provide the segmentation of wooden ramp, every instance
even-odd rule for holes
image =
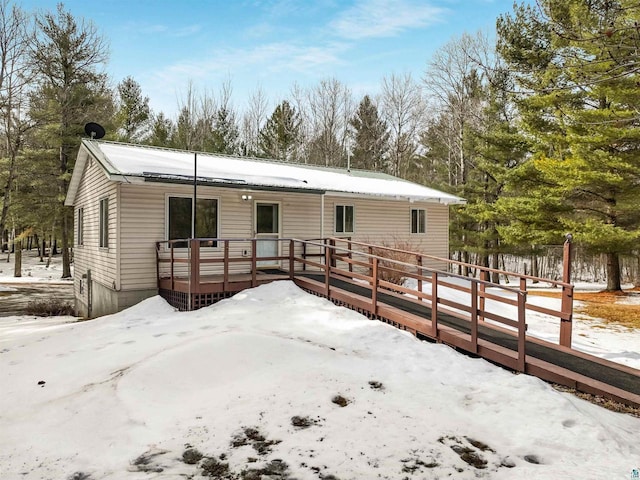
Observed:
[[[524,372],[552,382],[575,388],[580,391],[604,396],[629,405],[640,406],[640,371],[584,353],[527,336],[525,365]],[[431,308],[394,295],[380,293],[378,300],[380,304],[376,318],[413,333],[420,338],[441,342],[460,350],[483,358],[518,372],[518,337],[514,332],[483,322],[478,327],[476,348],[473,341],[470,322],[444,313],[439,314],[437,330],[435,336],[431,320],[432,312]],[[337,278],[331,278],[330,299],[337,303],[359,311],[373,318],[369,308],[372,289]],[[295,284],[312,293],[325,296],[324,278],[319,275],[308,274],[294,278]]]
[[[289,279],[305,290],[357,311],[369,317],[411,332],[420,338],[443,343],[471,355],[483,358],[511,370],[532,375],[585,392],[604,396],[640,408],[640,371],[571,349],[573,287],[569,282],[537,278],[424,255],[332,237],[320,240],[272,239],[263,241],[280,242],[276,257],[257,257],[259,239],[190,239],[157,243],[158,292],[175,306],[184,310],[204,307],[244,289],[277,280]],[[560,342],[556,344],[527,335],[527,316],[533,312],[557,319]],[[528,299],[527,281],[545,282],[561,291],[560,308],[541,307]],[[516,287],[489,282],[491,274],[508,275],[516,280]],[[399,277],[416,281],[418,288],[408,288],[397,283]],[[452,273],[456,271],[475,272],[473,276]],[[443,295],[444,290],[457,293],[458,297]],[[219,247],[214,249],[200,248],[213,243]],[[259,268],[266,263],[272,266],[268,269]],[[565,247],[565,260],[571,256]],[[188,248],[175,247],[187,244]]]

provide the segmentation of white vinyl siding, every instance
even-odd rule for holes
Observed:
[[[121,275],[122,289],[134,289],[153,288],[157,285],[156,271],[155,242],[166,240],[166,198],[170,196],[191,196],[193,189],[188,185],[149,184],[121,184]],[[218,199],[218,238],[250,239],[255,235],[253,214],[254,202],[280,203],[281,237],[307,239],[321,237],[320,226],[321,196],[316,194],[300,194],[277,192],[246,191],[235,189],[227,189],[203,186],[198,188],[198,197]],[[250,243],[230,243],[230,256],[241,256],[244,250],[250,250]],[[202,248],[201,253],[202,258],[214,258],[223,256],[223,250],[219,244],[217,249]],[[231,265],[230,273],[246,270],[247,265],[236,263]],[[252,195],[252,200],[242,200],[242,195]],[[175,255],[187,255],[184,250]],[[286,253],[288,248],[284,247],[282,251]],[[205,269],[214,267],[202,265]]]
[[[202,186],[198,191],[199,196],[219,199],[218,238],[250,238],[255,235],[253,214],[254,202],[279,203],[283,238],[313,239],[333,235],[335,205],[352,205],[357,216],[357,231],[353,234],[346,234],[359,241],[392,245],[403,241],[417,251],[441,257],[448,258],[448,209],[446,205],[416,202],[416,208],[424,208],[429,221],[427,234],[416,236],[410,234],[410,218],[407,214],[408,202],[374,199],[341,198],[325,195],[324,232],[321,231],[321,195],[274,192],[247,191]],[[120,199],[118,206],[120,235],[118,246],[120,250],[120,276],[117,283],[122,290],[151,289],[157,286],[155,242],[166,240],[166,200],[168,196],[190,196],[193,188],[188,185],[166,185],[158,183],[134,184],[121,183],[118,197],[115,183],[107,182],[113,192],[109,197],[110,223],[114,226],[117,217],[115,213],[116,198]],[[109,285],[116,279],[111,274],[115,275],[115,247],[100,253],[91,258],[93,273]],[[230,256],[241,256],[244,250],[250,249],[250,242],[230,245]],[[88,250],[91,217],[85,205],[85,248],[78,250]],[[223,256],[223,248],[203,249],[201,253],[204,259]],[[246,264],[232,264],[230,274],[246,268]],[[106,192],[101,186],[94,197],[94,205],[98,205],[97,199]],[[96,233],[93,241],[97,251],[97,212],[95,212]],[[252,197],[251,201],[242,201],[242,195],[249,193]],[[109,244],[115,246],[115,237],[110,236]],[[110,235],[115,235],[115,228],[110,228]],[[78,204],[86,203],[78,197]],[[283,245],[283,253],[287,253],[287,247]]]
[[[109,199],[107,212],[103,212],[103,221],[107,220],[108,228],[108,236],[106,240],[109,245],[115,246],[117,235],[117,206],[118,188],[116,183],[109,181],[101,167],[94,161],[88,160],[85,167],[82,180],[79,186],[75,200],[75,218],[78,219],[81,211],[82,223],[75,221],[75,239],[82,238],[82,247],[74,251],[74,286],[76,297],[86,303],[86,288],[81,295],[80,290],[80,282],[82,277],[90,268],[93,281],[110,288],[114,285],[117,279],[117,260],[115,248],[108,249],[100,248],[100,199]],[[81,225],[82,232],[78,231]]]
[[[354,210],[357,214],[357,227],[353,234],[340,234],[336,236],[348,236],[357,241],[374,244],[383,244],[389,246],[396,246],[410,250],[447,259],[449,255],[449,206],[441,204],[422,202],[416,202],[410,207],[408,201],[381,199],[349,198],[348,203],[354,205]],[[410,215],[407,215],[407,209],[425,209],[425,216],[428,220],[428,228],[425,234],[417,235],[411,234]],[[325,225],[334,225],[335,206],[346,204],[345,198],[336,195],[326,195],[325,200]],[[445,263],[425,260],[425,266],[436,268],[445,268]],[[331,231],[326,231],[325,235],[330,235]]]

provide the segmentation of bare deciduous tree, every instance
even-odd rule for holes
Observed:
[[[1,0],[0,5],[0,131],[3,140],[0,146],[0,164],[7,163],[3,168],[5,175],[0,176],[2,180],[2,204],[0,208],[0,244],[1,244],[8,216],[12,190],[17,174],[17,164],[18,154],[22,146],[25,133],[33,125],[25,115],[25,106],[27,99],[27,90],[32,78],[31,72],[28,61],[28,35],[27,28],[28,22],[26,14],[18,7],[14,5],[8,0]]]
[[[424,124],[425,114],[425,103],[423,99],[421,88],[413,79],[409,72],[402,75],[393,74],[383,78],[380,103],[382,114],[390,129],[390,145],[389,154],[390,158],[389,173],[401,177],[405,177],[416,152],[418,143],[418,137]]]
[[[242,140],[242,154],[249,156],[257,156],[259,153],[259,134],[266,120],[268,112],[268,100],[263,88],[259,87],[248,96],[247,107],[242,119],[242,130],[241,134]]]
[[[310,127],[309,137],[310,141],[307,145],[309,151],[308,156],[311,162],[327,166],[343,166],[347,148],[349,121],[354,111],[354,103],[351,91],[346,85],[334,78],[320,80],[318,85],[307,90],[305,96],[305,107],[301,111],[302,115],[306,117],[307,123]]]

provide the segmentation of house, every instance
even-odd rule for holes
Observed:
[[[196,238],[284,238],[315,239],[333,236],[348,236],[361,241],[390,244],[400,242],[414,250],[445,258],[448,254],[449,205],[463,203],[460,198],[385,174],[297,164],[84,139],[80,147],[65,203],[75,209],[74,249],[76,310],[82,316],[97,316],[116,312],[158,293],[156,262],[156,241],[191,238],[194,173],[197,180]],[[269,248],[278,248],[277,242],[262,242],[258,256],[269,257]],[[210,241],[208,250],[212,256],[220,252],[219,242]]]

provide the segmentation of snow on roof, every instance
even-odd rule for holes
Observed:
[[[197,177],[203,181],[228,186],[242,186],[260,188],[287,189],[333,193],[338,193],[435,202],[446,204],[464,203],[463,199],[440,191],[384,174],[359,170],[345,170],[279,162],[247,157],[237,157],[207,153],[197,153]],[[161,181],[192,181],[194,173],[194,152],[111,142],[83,140],[83,144],[103,166],[112,180],[122,180],[122,177],[132,176]]]

